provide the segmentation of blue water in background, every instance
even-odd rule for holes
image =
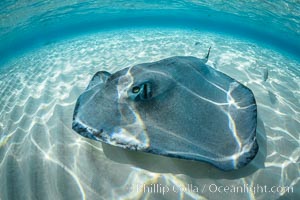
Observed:
[[[300,195],[299,165],[300,161],[300,30],[300,2],[295,0],[273,1],[248,1],[184,0],[126,1],[122,0],[80,1],[49,1],[2,0],[0,4],[0,178],[0,199],[173,199],[297,199]],[[101,70],[113,72],[125,67],[144,62],[150,62],[176,55],[204,56],[209,46],[213,46],[208,64],[241,82],[253,91],[258,104],[258,133],[260,149],[259,156],[247,167],[237,171],[225,173],[207,164],[190,162],[141,153],[122,150],[83,138],[72,131],[71,125],[73,110],[77,99],[95,72]],[[180,187],[192,184],[202,189],[204,185],[214,184],[221,185],[247,185],[289,186],[294,188],[294,192],[221,194],[212,193],[207,190],[197,193],[190,191],[183,191],[166,195],[144,193],[133,189],[138,185],[148,185],[152,183]],[[264,83],[262,73],[266,68],[269,72],[269,78]]]
[[[298,58],[300,49],[299,14],[278,6],[278,2],[271,3],[255,1],[249,3],[241,1],[228,3],[223,5],[206,2],[174,1],[141,1],[124,3],[123,1],[92,1],[77,3],[70,1],[66,1],[63,3],[55,3],[48,1],[39,1],[28,3],[5,1],[1,3],[0,52],[2,61],[11,57],[23,50],[67,37],[93,32],[104,31],[108,29],[116,29],[130,27],[184,27],[196,29],[203,31],[215,32],[243,37],[263,44],[270,45],[274,48],[284,51]],[[289,9],[295,11],[299,10],[299,3],[295,2],[280,2],[287,4]],[[271,6],[277,6],[282,10],[283,14]]]

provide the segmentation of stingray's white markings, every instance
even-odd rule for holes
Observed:
[[[157,71],[155,70],[151,70],[147,69],[147,71],[154,73],[156,73],[164,76],[172,80],[176,83],[177,83],[179,82],[172,77],[173,76],[168,75],[164,72]],[[207,79],[207,78],[202,75],[204,74],[202,74],[196,70],[194,71],[197,73],[205,80],[209,83],[216,87],[218,89],[224,92],[225,93],[227,93],[227,91],[214,83],[213,83]]]
[[[248,108],[258,106],[255,104],[249,104],[248,106],[244,106],[242,107],[238,105],[239,103],[240,102],[236,102],[235,104],[239,110],[243,110],[248,109]]]
[[[253,106],[256,106],[256,104],[250,104],[246,106],[241,107],[239,104],[243,101],[239,102],[238,102],[231,96],[233,95],[231,95],[234,90],[239,86],[239,83],[235,82],[231,82],[230,85],[229,90],[225,93],[227,93],[227,102],[229,102],[230,106],[233,106],[240,110],[246,109]]]
[[[222,158],[215,158],[209,157],[195,153],[187,152],[168,151],[165,151],[166,153],[171,154],[175,154],[179,155],[183,157],[195,157],[199,159],[201,159],[205,161],[210,161],[223,162],[232,161],[232,155],[230,156],[222,156]]]
[[[85,127],[88,131],[88,132],[94,136],[95,136],[95,139],[100,140],[98,137],[93,134],[94,133],[98,133],[99,131],[87,125],[85,125],[87,124],[80,119],[81,118],[76,117],[74,121],[75,121],[81,125],[81,126]],[[106,133],[102,133],[101,136],[103,137],[105,134]]]
[[[136,144],[137,145],[142,145],[138,143],[141,141],[136,139],[142,132],[146,136],[142,138],[148,138],[146,132],[144,131],[146,128],[139,114],[136,109],[135,110],[134,104],[129,104],[127,101],[128,95],[128,91],[131,87],[134,81],[133,80],[133,76],[131,73],[132,68],[133,67],[129,68],[126,74],[120,77],[120,80],[118,86],[117,84],[118,96],[119,102],[128,105],[128,107],[135,116],[136,120],[132,125],[131,123],[131,128],[134,127],[135,131],[131,131],[129,132],[125,128],[118,130],[120,131],[115,131],[114,136],[112,139],[116,141]],[[175,137],[177,137],[186,142],[198,147],[199,148],[197,144],[195,144],[188,140],[184,138],[179,136],[176,134],[158,127],[155,127]],[[221,103],[219,104],[201,96],[200,96],[191,90],[186,88],[185,86],[181,85],[183,87],[188,90],[188,91],[194,95],[212,103],[216,105],[228,105],[228,103],[224,103],[224,104]],[[159,74],[172,80],[179,84],[174,78],[170,76],[163,72],[154,70],[146,70],[150,73],[152,73]],[[121,134],[125,134],[126,138],[122,137],[121,138]],[[135,134],[138,133],[138,135],[132,135]],[[148,145],[148,142],[145,143]],[[127,139],[130,138],[130,140]]]
[[[242,148],[242,149],[240,148],[238,152],[232,155],[231,157],[233,161],[234,167],[237,168],[237,165],[240,157],[249,152],[252,148],[256,141],[256,139],[255,137],[251,143],[249,143],[245,144]]]
[[[230,113],[231,108],[229,107],[233,106],[236,107],[235,100],[231,95],[232,91],[233,91],[238,87],[238,83],[234,82],[233,82],[231,83],[230,84],[229,91],[227,93],[227,101],[229,102],[228,109],[228,115],[227,113],[228,119],[228,123],[229,129],[230,129],[233,136],[238,146],[238,152],[242,151],[241,150],[241,146],[242,146],[241,140],[238,135],[236,128],[236,126],[235,122]]]
[[[235,122],[230,114],[230,113],[227,114],[228,118],[228,126],[231,131],[232,134],[237,144],[239,149],[238,151],[242,150],[241,149],[241,145],[242,147],[241,141],[237,133]]]
[[[229,88],[229,89],[230,90],[226,91],[227,97],[227,102],[231,103],[229,105],[229,106],[234,105],[237,109],[237,105],[234,98],[231,96],[231,93],[240,85],[236,82],[231,82]]]
[[[178,82],[176,82],[178,86],[182,87],[183,88],[188,92],[194,96],[196,96],[196,97],[213,104],[217,106],[219,106],[220,112],[221,110],[224,114],[228,115],[228,110],[223,106],[227,106],[231,104],[227,102],[222,103],[220,102],[216,102],[201,96],[190,89],[188,88],[184,85]],[[172,78],[175,82],[176,80]]]
[[[117,87],[118,97],[118,103],[128,107],[127,108],[131,111],[135,118],[134,122],[133,123],[123,127],[124,128],[116,128],[111,138],[111,142],[115,142],[123,144],[130,144],[131,146],[135,146],[138,149],[144,149],[148,147],[150,143],[148,136],[147,137],[146,127],[136,108],[134,103],[129,103],[128,100],[128,92],[131,88],[133,84],[134,80],[132,75],[131,72],[132,67],[130,67],[126,73],[126,74],[120,77],[118,83]],[[119,113],[121,114],[121,118],[126,118],[122,116],[122,112],[119,108]],[[131,130],[133,129],[134,131]]]
[[[117,133],[116,130],[111,136],[109,139],[109,142],[117,146],[123,146],[130,149],[139,150],[143,150],[148,148],[150,144],[149,143],[149,138],[147,137],[139,138],[142,136],[146,136],[146,132],[141,133],[135,130],[131,131],[128,131],[128,130],[124,128],[120,128]]]
[[[182,84],[177,81],[177,80],[170,76],[165,73],[161,72],[158,72],[154,70],[149,70],[149,72],[154,72],[165,76],[171,79],[178,85],[182,87],[192,94],[193,95],[198,97],[204,100],[214,104],[217,105],[227,105],[230,103],[221,103],[215,102],[199,95]],[[227,93],[227,91],[223,89],[221,88],[218,88],[223,90],[221,91],[223,91]],[[202,77],[206,79],[202,74],[200,74]]]
[[[220,102],[216,102],[201,96],[202,95],[199,95],[193,91],[188,88],[184,85],[180,83],[177,83],[177,84],[186,90],[191,94],[203,100],[213,104],[217,106],[225,106],[230,104],[227,102],[226,103],[224,102],[225,103]]]
[[[171,76],[164,72],[151,69],[146,69],[147,72],[161,75],[167,78],[174,80],[176,80],[171,77]]]
[[[206,81],[217,88],[218,89],[224,92],[225,93],[227,93],[227,91],[223,88],[216,84],[210,81],[201,73],[197,70],[194,71],[198,74]],[[210,73],[212,72],[210,71],[209,71]],[[216,73],[215,71],[214,73]]]
[[[125,75],[120,76],[117,85],[118,99],[118,103],[123,103],[127,104],[128,92],[133,83],[134,79],[133,78],[133,74],[132,76],[131,71],[132,67],[130,67],[126,73]]]

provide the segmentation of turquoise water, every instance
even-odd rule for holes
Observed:
[[[46,1],[2,1],[0,5],[1,12],[0,43],[0,172],[1,181],[0,190],[0,199],[296,199],[300,196],[299,169],[300,141],[300,85],[299,54],[300,50],[299,5],[296,1],[283,1],[272,3],[257,1],[233,1],[229,3],[209,1],[154,1],[150,3],[142,1],[131,2],[115,1],[64,2]],[[204,56],[209,46],[213,46],[208,64],[234,78],[249,87],[256,97],[258,108],[258,140],[260,148],[258,155],[247,167],[231,172],[222,172],[207,164],[128,151],[85,139],[71,130],[73,109],[78,96],[84,90],[93,74],[100,70],[114,71],[143,62],[150,62],[176,55]],[[214,185],[231,187],[244,186],[289,187],[290,191],[266,192],[262,191],[230,192],[214,191]],[[266,68],[269,72],[269,79],[263,82],[263,72]],[[156,186],[162,189],[158,192],[149,191]],[[148,190],[144,191],[141,186],[145,186]],[[161,191],[168,188],[168,192]]]

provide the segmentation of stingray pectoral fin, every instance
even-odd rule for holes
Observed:
[[[111,75],[109,72],[105,71],[98,71],[93,77],[90,82],[87,88],[85,89],[88,90],[94,87],[95,86],[106,82],[107,80]]]
[[[257,108],[255,99],[254,95],[250,89],[234,81],[230,83],[230,87],[227,99],[232,103],[228,107],[228,115],[230,118],[230,126],[234,137],[238,143],[239,149],[236,153],[236,157],[233,157],[234,169],[240,168],[248,164],[255,156],[258,150],[258,147],[256,139],[257,115]]]
[[[93,135],[90,133],[93,129],[92,128],[85,125],[83,125],[85,124],[79,121],[83,120],[87,121],[91,121],[94,119],[90,119],[86,117],[96,106],[93,99],[97,93],[101,91],[105,84],[108,79],[111,75],[109,72],[105,71],[98,71],[92,78],[88,86],[84,92],[79,96],[75,105],[75,107],[73,115],[73,121],[72,128],[79,133],[84,136],[93,139],[95,139]],[[91,116],[93,116],[92,113]],[[93,131],[96,132],[98,131]]]
[[[81,94],[77,101],[74,111],[72,128],[82,136],[126,149],[144,151],[160,155],[207,162],[223,170],[232,170],[240,168],[248,164],[254,157],[258,150],[256,138],[257,114],[257,108],[254,96],[251,90],[237,81],[205,64],[202,59],[189,56],[177,56],[150,63],[139,64],[129,68],[125,68],[111,75],[107,72],[101,71],[96,73],[86,91]],[[208,50],[206,58],[210,55]]]

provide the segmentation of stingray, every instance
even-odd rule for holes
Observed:
[[[112,74],[106,71],[99,71],[94,75],[85,91],[79,96],[74,111],[72,128],[81,135],[91,139],[127,149],[147,152],[160,155],[185,159],[207,162],[222,170],[230,170],[237,169],[246,165],[254,158],[258,150],[256,138],[257,114],[257,108],[254,96],[251,90],[232,78],[206,64],[209,54],[203,59],[190,56],[179,56],[167,58],[160,61],[140,64],[125,68]]]

